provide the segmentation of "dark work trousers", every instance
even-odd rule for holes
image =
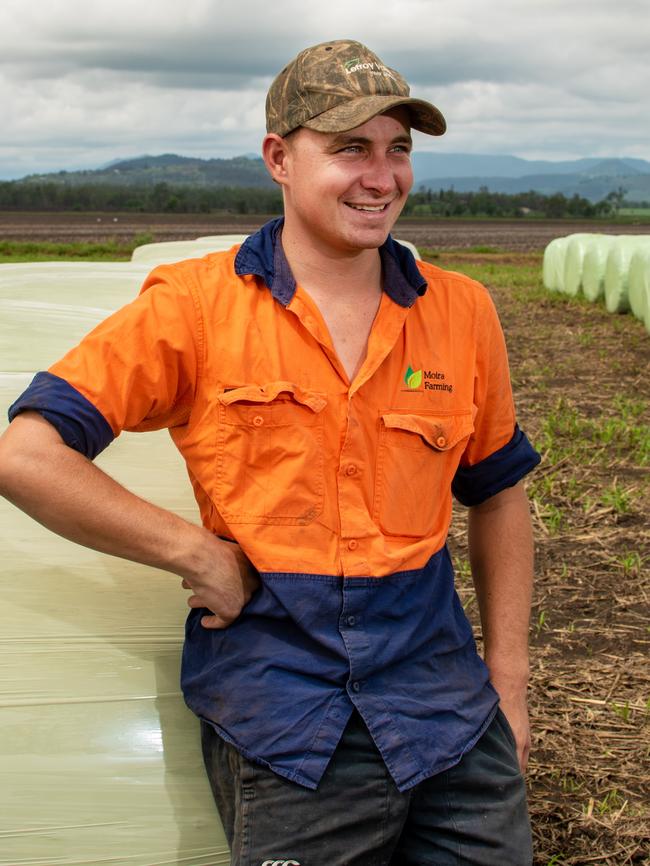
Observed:
[[[402,793],[398,791],[360,715],[355,710],[317,790],[303,788],[244,758],[206,723],[201,723],[204,758],[215,799],[232,852],[231,866],[471,866],[531,866],[532,846],[524,780],[519,770],[513,735],[501,710],[469,753],[456,765]]]

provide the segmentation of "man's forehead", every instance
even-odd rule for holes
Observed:
[[[365,134],[366,130],[383,126],[389,126],[391,121],[393,121],[402,128],[401,132],[409,137],[411,127],[410,118],[410,114],[407,108],[403,106],[398,106],[390,109],[383,113],[377,115],[365,123],[342,134]]]
[[[375,116],[365,123],[346,131],[326,133],[313,131],[304,127],[294,131],[304,133],[329,144],[365,141],[369,143],[380,138],[387,138],[391,141],[412,143],[410,131],[409,113],[406,109],[399,107]]]

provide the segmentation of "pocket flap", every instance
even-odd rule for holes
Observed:
[[[473,431],[472,413],[469,411],[447,415],[439,415],[408,414],[389,412],[381,415],[384,426],[388,429],[400,430],[416,434],[422,437],[427,444],[438,451],[445,451],[452,448],[462,440],[468,437]]]
[[[286,381],[277,381],[260,386],[256,385],[250,385],[228,390],[219,395],[218,399],[221,404],[228,406],[234,403],[247,403],[262,404],[269,403],[275,400],[282,394],[289,394],[295,402],[307,407],[317,414],[328,404],[324,395],[317,392],[304,389],[294,383]]]

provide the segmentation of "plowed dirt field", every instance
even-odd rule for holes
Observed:
[[[150,234],[154,241],[183,240],[205,235],[249,233],[265,222],[265,217],[157,214],[17,213],[0,212],[0,240],[79,241],[128,240],[143,233]],[[555,237],[576,232],[600,232],[614,234],[648,234],[650,226],[596,224],[587,222],[520,220],[504,221],[448,219],[444,220],[405,219],[399,221],[394,234],[420,246],[444,249],[466,249],[478,246],[487,246],[504,250],[521,252],[541,249]]]

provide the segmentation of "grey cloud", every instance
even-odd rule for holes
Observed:
[[[541,155],[561,157],[624,152],[648,156],[649,125],[645,109],[649,89],[647,0],[619,0],[613,8],[607,0],[494,0],[456,0],[453,7],[445,0],[406,0],[379,8],[375,0],[332,0],[316,6],[293,0],[231,3],[219,0],[160,0],[136,4],[131,0],[116,0],[102,5],[82,0],[49,0],[47,8],[6,0],[0,8],[0,98],[3,104],[3,146],[0,155],[0,178],[10,162],[48,161],[48,166],[96,165],[117,156],[168,151],[224,156],[258,149],[263,130],[263,98],[270,79],[299,49],[327,38],[355,37],[364,42],[411,81],[413,93],[437,103],[450,121],[448,135],[423,147]]]
[[[18,65],[26,76],[43,67],[43,57],[48,57],[50,73],[95,68],[143,75],[162,86],[205,87],[242,87],[255,78],[273,76],[298,49],[325,37],[331,26],[332,35],[341,36],[342,3],[336,0],[321,7],[316,21],[310,7],[284,1],[273,5],[271,15],[266,3],[188,3],[191,15],[162,2],[158,16],[149,22],[146,15],[108,16],[97,24],[91,15],[72,21],[64,3],[58,2],[62,15],[41,16],[32,39],[6,44],[2,62]],[[606,59],[624,63],[626,55],[646,44],[640,34],[644,27],[631,27],[622,12],[626,5],[638,8],[634,0],[623,0],[617,13],[601,2],[563,4],[552,0],[525,3],[504,0],[496,5],[469,0],[458,0],[452,13],[440,0],[403,0],[393,29],[383,26],[387,11],[377,15],[375,4],[362,0],[346,10],[345,29],[359,34],[386,62],[402,71],[415,85],[428,82],[443,84],[474,80],[502,81],[569,78]],[[124,0],[115,0],[116,11],[125,6]],[[334,17],[337,26],[327,25]]]

